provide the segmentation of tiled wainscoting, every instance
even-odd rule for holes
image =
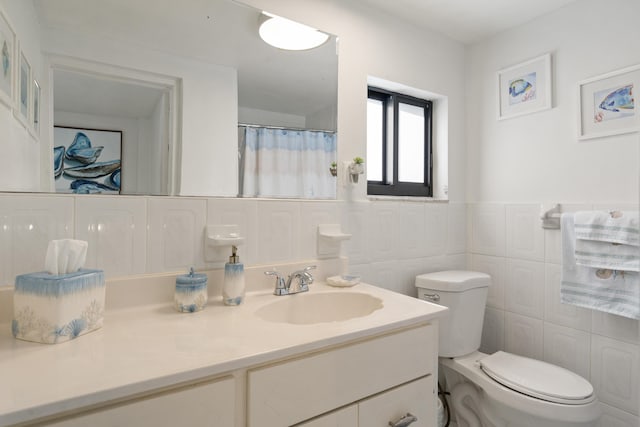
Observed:
[[[146,273],[186,272],[191,265],[198,269],[219,267],[221,263],[206,262],[204,254],[204,230],[206,224],[237,224],[247,241],[240,249],[240,256],[247,266],[273,265],[317,259],[317,224],[340,223],[352,239],[343,244],[342,255],[348,256],[350,273],[360,273],[365,281],[409,295],[415,295],[414,279],[417,274],[439,270],[468,268],[489,273],[493,278],[486,311],[482,350],[492,352],[500,349],[545,360],[570,369],[590,379],[603,403],[604,415],[601,427],[637,427],[639,423],[640,334],[638,322],[616,316],[559,304],[560,268],[560,231],[541,229],[539,204],[457,203],[432,203],[401,201],[296,201],[216,198],[130,197],[4,194],[0,194],[0,285],[12,285],[16,274],[43,270],[46,246],[51,239],[72,238],[87,240],[89,244],[87,267],[103,268],[110,279]],[[601,205],[563,205],[563,210],[598,209],[638,209],[635,205],[613,204]]]
[[[640,334],[638,321],[560,303],[561,251],[559,230],[545,230],[541,228],[540,204],[499,204],[480,203],[469,205],[469,232],[470,269],[489,273],[493,279],[488,298],[481,350],[490,353],[501,350],[548,361],[575,371],[591,381],[603,406],[604,414],[601,427],[635,427],[639,426],[640,383]],[[598,209],[619,209],[638,210],[637,205],[613,204],[600,205],[590,204],[562,205],[563,211]]]
[[[0,285],[12,285],[16,274],[43,270],[47,245],[51,239],[74,238],[89,241],[86,267],[104,269],[108,279],[147,273],[172,272],[186,272],[192,265],[197,269],[220,267],[227,257],[223,255],[218,262],[206,262],[204,251],[205,224],[237,224],[246,240],[239,250],[240,259],[248,266],[263,265],[267,268],[274,264],[315,259],[316,255],[317,225],[324,223],[342,223],[344,203],[335,201],[280,201],[245,199],[166,197],[104,196],[16,195],[0,194]]]

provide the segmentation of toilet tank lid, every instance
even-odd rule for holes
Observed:
[[[462,292],[470,289],[486,287],[490,285],[491,279],[489,275],[479,272],[459,270],[450,270],[424,274],[416,276],[415,287],[420,288],[443,291],[458,292]]]

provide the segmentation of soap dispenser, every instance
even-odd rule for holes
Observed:
[[[237,253],[237,248],[234,244],[232,247],[232,254],[229,258],[229,262],[225,264],[224,278],[223,291],[222,290],[224,304],[233,306],[241,304],[244,298],[245,293],[245,289],[244,266],[239,260]]]

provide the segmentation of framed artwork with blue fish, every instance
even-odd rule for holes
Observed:
[[[55,179],[56,192],[61,193],[90,194],[120,194],[121,187],[122,139],[122,131],[90,129],[60,126],[54,126],[53,171]]]
[[[635,95],[640,88],[640,64],[578,82],[579,104],[579,116],[578,139],[583,140],[630,133],[640,131],[640,114],[638,110]]]
[[[20,60],[18,77],[18,88],[17,92],[18,98],[18,114],[15,116],[22,122],[25,127],[28,127],[31,113],[31,101],[30,97],[31,93],[32,77],[32,72],[31,65],[22,51],[20,53]]]
[[[515,117],[552,108],[551,54],[544,55],[498,71],[497,75],[498,85],[498,120]]]
[[[14,106],[14,100],[16,64],[16,36],[7,18],[0,9],[0,101],[11,108]]]

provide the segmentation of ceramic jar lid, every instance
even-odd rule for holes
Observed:
[[[176,277],[176,286],[187,286],[202,285],[206,285],[207,281],[207,274],[197,273],[196,274],[192,266],[189,273],[184,275],[180,275]]]

